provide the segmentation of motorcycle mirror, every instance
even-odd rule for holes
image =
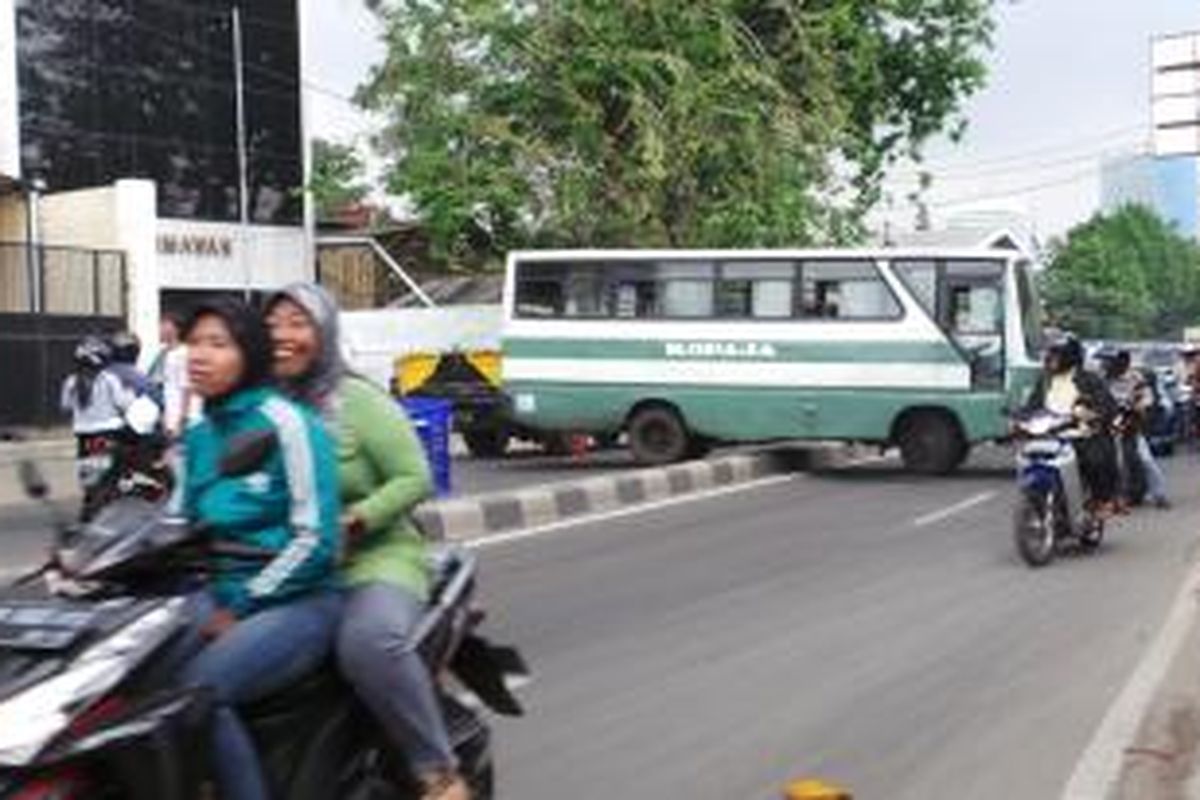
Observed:
[[[221,457],[218,467],[222,477],[233,477],[244,476],[258,469],[277,446],[277,437],[272,429],[259,429],[242,433],[232,437]]]
[[[18,473],[20,482],[26,495],[32,499],[43,499],[49,496],[49,486],[39,467],[30,460],[22,460],[18,466]]]

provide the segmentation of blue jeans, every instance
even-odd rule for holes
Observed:
[[[339,592],[325,591],[308,595],[241,619],[234,627],[204,647],[183,668],[180,681],[186,686],[205,686],[213,693],[212,757],[219,794],[224,800],[269,800],[269,791],[254,744],[235,707],[280,691],[318,667],[329,653],[342,606]],[[193,601],[193,618],[201,626],[217,607],[207,592]]]
[[[410,636],[425,610],[425,604],[414,594],[398,586],[382,582],[374,582],[349,589],[337,645],[341,672],[371,711],[390,739],[406,755],[415,775],[422,775],[432,771],[457,768],[457,764],[428,669]]]
[[[1143,469],[1146,479],[1147,494],[1152,501],[1162,501],[1167,499],[1167,490],[1165,476],[1153,455],[1147,439],[1144,435],[1138,435],[1137,440],[1137,453]]]

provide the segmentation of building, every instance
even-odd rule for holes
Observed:
[[[234,0],[90,0],[83,2],[0,0],[0,320],[22,315],[44,326],[74,316],[76,330],[97,323],[129,325],[148,341],[155,341],[160,309],[210,291],[262,291],[313,276],[311,235],[304,193],[306,149],[303,125],[300,0],[261,0],[241,4],[239,25],[235,25]]]
[[[1137,204],[1145,206],[1176,227],[1180,234],[1196,239],[1200,228],[1198,221],[1197,193],[1199,188],[1196,159],[1190,156],[1158,158],[1148,155],[1127,155],[1104,160],[1101,169],[1101,207],[1104,212],[1111,213],[1126,205]]]

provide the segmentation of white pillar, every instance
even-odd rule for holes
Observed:
[[[15,13],[14,0],[0,0],[0,174],[13,178],[20,178],[20,141]]]
[[[115,182],[116,205],[115,212],[117,246],[125,252],[127,291],[127,325],[141,338],[144,348],[151,349],[157,347],[160,310],[160,283],[157,266],[157,221],[156,186],[153,181],[140,179],[126,179]]]

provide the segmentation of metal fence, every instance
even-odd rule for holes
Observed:
[[[126,312],[126,266],[124,253],[119,251],[66,247],[44,246],[31,248],[23,243],[0,242],[0,313],[40,313],[56,315],[112,317],[124,317]],[[36,275],[36,295],[41,301],[40,308],[34,308],[30,282],[31,275]],[[30,269],[31,255],[35,265],[41,269]]]

